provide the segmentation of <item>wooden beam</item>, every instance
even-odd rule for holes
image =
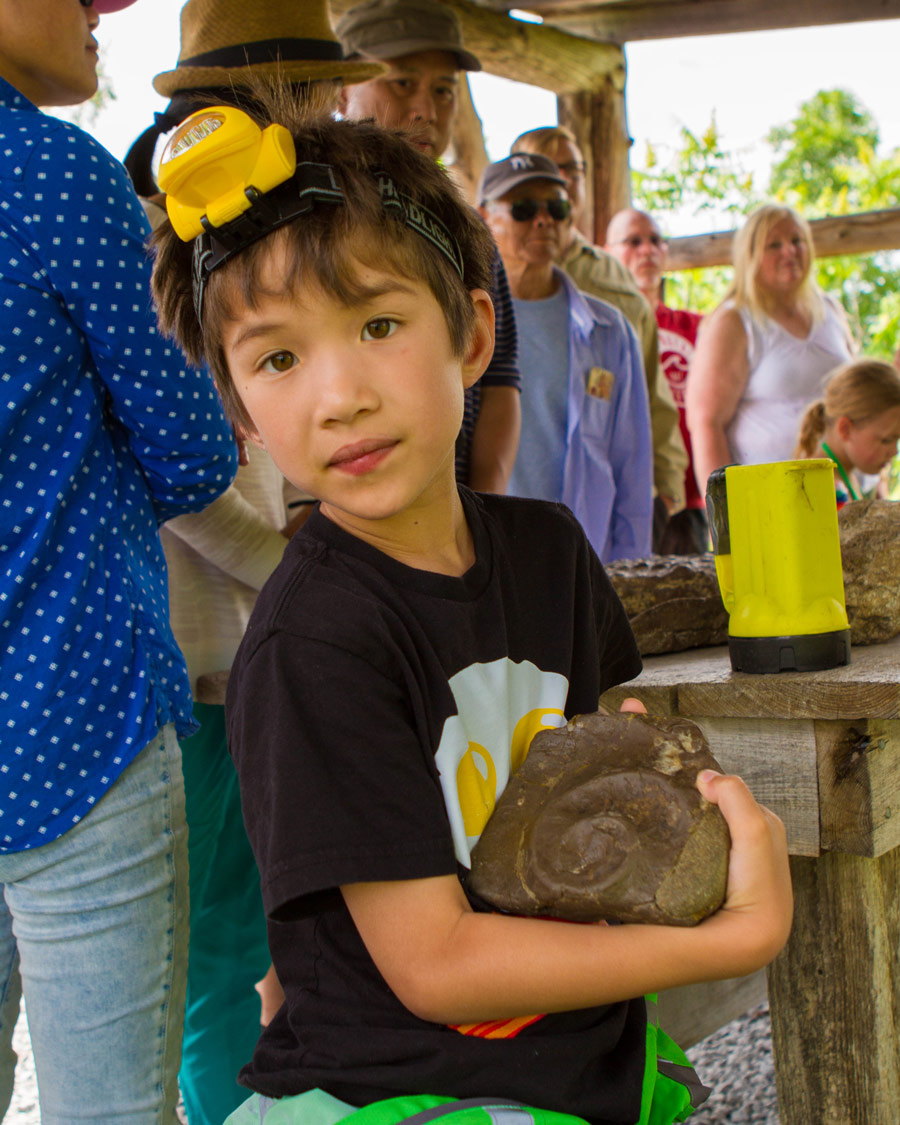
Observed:
[[[817,257],[860,254],[900,248],[900,207],[844,216],[833,216],[809,221]],[[672,239],[668,241],[667,270],[675,271],[731,264],[731,246],[735,230]]]
[[[580,3],[575,0],[528,0],[527,9],[541,15],[546,23],[601,42],[624,43],[630,41],[829,25],[900,17],[900,0],[824,0],[703,0],[595,0],[591,3]],[[486,0],[493,7],[507,9],[518,6],[509,0]]]
[[[629,150],[632,143],[627,130],[624,93],[608,80],[601,89],[560,96],[557,101],[559,123],[572,131],[585,158],[587,206],[579,227],[589,240],[600,241],[610,219],[618,210],[630,206]]]
[[[485,71],[498,76],[547,89],[559,95],[577,90],[599,90],[609,80],[621,91],[625,84],[625,61],[621,48],[611,43],[600,43],[571,34],[557,28],[522,21],[463,0],[443,0],[460,18],[465,46],[480,60]],[[335,24],[343,13],[357,4],[360,0],[330,0],[332,19]]]

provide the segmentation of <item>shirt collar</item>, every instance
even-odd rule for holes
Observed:
[[[8,82],[0,76],[0,106],[20,110],[29,110],[35,112],[40,112],[38,107]]]

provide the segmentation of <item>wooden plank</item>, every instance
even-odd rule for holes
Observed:
[[[864,856],[876,857],[900,845],[900,726],[897,721],[874,720],[869,722],[845,723],[815,722],[817,752],[819,763],[820,826],[822,849]]]
[[[627,684],[611,690],[604,698],[604,704],[615,709],[628,694],[642,699],[649,708],[691,717],[728,717],[839,719],[900,718],[900,636],[884,644],[853,647],[849,666],[812,673],[785,672],[772,675],[754,675],[732,671],[726,646],[644,657],[642,674]]]
[[[610,43],[602,43],[574,35],[560,29],[510,18],[504,11],[497,11],[461,0],[442,0],[459,16],[465,45],[480,61],[485,71],[509,79],[538,86],[558,94],[581,90],[601,89],[608,78],[622,90],[625,85],[625,60],[620,46]],[[346,11],[356,5],[360,0],[329,0],[333,24]]]
[[[900,852],[895,850],[876,860],[828,853],[816,860],[791,858],[791,869],[795,900],[794,926],[787,947],[768,968],[768,984],[781,1125],[896,1125],[900,1103],[900,1038],[900,977],[897,954],[900,931]]]
[[[818,763],[813,720],[741,719],[699,719],[694,720],[703,732],[715,757],[725,771],[742,777],[758,802],[774,811],[785,824],[789,852],[793,855],[817,856],[820,851]]]
[[[843,216],[830,216],[810,221],[810,225],[817,257],[862,254],[900,248],[900,209],[894,208]],[[729,230],[667,240],[667,270],[675,271],[731,264],[731,248],[735,230]]]
[[[658,1016],[660,1026],[684,1049],[688,1049],[720,1028],[766,1000],[767,993],[765,969],[745,977],[719,981],[703,982],[664,991],[658,994]]]
[[[529,0],[528,9],[542,15],[545,21],[578,34],[604,41],[625,43],[629,41],[804,27],[894,18],[900,14],[899,0],[856,0],[851,4],[844,0],[737,0],[596,0],[586,3],[575,0]],[[507,8],[515,7],[519,1],[506,0],[491,6]]]

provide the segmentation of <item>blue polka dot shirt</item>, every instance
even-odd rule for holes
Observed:
[[[169,624],[166,571],[157,526],[174,515],[203,509],[228,486],[237,467],[233,437],[208,374],[186,367],[182,355],[158,334],[150,299],[146,217],[122,166],[81,130],[44,114],[0,78],[0,527],[0,851],[19,851],[57,839],[84,816],[162,725],[173,721],[183,734],[193,729],[189,681]]]

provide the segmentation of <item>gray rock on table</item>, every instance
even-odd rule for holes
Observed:
[[[851,645],[862,645],[884,642],[900,633],[900,503],[881,499],[872,499],[845,504],[838,513],[846,604],[851,631]]]
[[[550,916],[575,921],[610,920],[692,926],[717,909],[724,900],[730,842],[727,826],[717,807],[703,799],[694,784],[701,769],[719,769],[699,728],[688,720],[599,713],[574,717],[566,726],[537,733],[524,763],[511,778],[473,852],[469,886],[481,898],[499,910],[520,915]]]

